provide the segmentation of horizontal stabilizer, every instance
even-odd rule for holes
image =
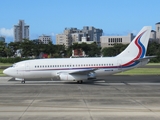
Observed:
[[[135,60],[133,61],[137,62],[141,62],[147,59],[149,59],[157,57],[158,56],[146,56],[146,57]]]

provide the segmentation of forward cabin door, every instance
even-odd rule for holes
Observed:
[[[25,68],[26,72],[30,72],[30,63],[28,62],[25,63]]]
[[[25,64],[25,72],[24,70],[25,74],[24,72],[24,77],[29,77],[27,76],[31,77],[30,74],[30,64],[31,63],[27,62]]]

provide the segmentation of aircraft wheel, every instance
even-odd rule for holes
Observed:
[[[25,80],[24,80],[20,82],[23,84],[25,84]]]
[[[82,84],[83,82],[83,80],[79,80],[78,82],[77,80],[77,83]]]

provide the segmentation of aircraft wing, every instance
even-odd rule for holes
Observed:
[[[94,68],[93,68],[91,69],[79,70],[78,71],[70,72],[69,74],[73,75],[71,74],[77,74],[81,75],[88,74],[91,72],[93,72],[98,69]]]

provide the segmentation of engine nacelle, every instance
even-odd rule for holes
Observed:
[[[88,76],[86,75],[78,75],[74,74],[72,75],[65,73],[67,74],[60,74],[59,76],[60,80],[69,81],[73,81],[86,80],[88,79]]]
[[[51,73],[51,77],[58,77],[59,76],[59,72],[57,71],[55,71]]]

